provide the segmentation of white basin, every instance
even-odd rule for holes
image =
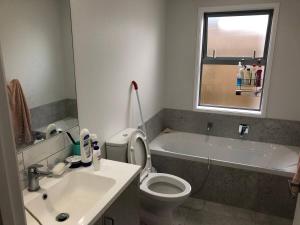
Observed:
[[[83,168],[74,170],[59,178],[45,178],[40,181],[41,190],[33,192],[24,191],[24,202],[26,207],[40,220],[42,224],[53,225],[51,224],[78,225],[86,225],[93,222],[103,214],[104,210],[108,208],[119,195],[139,172],[139,167],[134,166],[127,164],[106,160],[101,160],[101,167],[99,172],[94,172],[92,168]],[[65,222],[57,222],[56,216],[62,213],[66,213],[70,216]]]
[[[46,221],[51,224],[56,223],[56,216],[61,213],[68,213],[70,216],[66,222],[71,222],[74,224],[80,220],[81,215],[89,211],[97,202],[100,199],[111,189],[116,182],[113,179],[95,175],[84,172],[75,172],[67,175],[56,184],[46,189],[42,189],[39,191],[40,195],[34,198],[26,204],[27,208],[42,221]],[[48,198],[44,199],[46,194]]]

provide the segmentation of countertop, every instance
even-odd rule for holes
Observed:
[[[44,178],[40,180],[41,190],[36,192],[29,192],[26,190],[23,191],[24,201],[25,205],[29,203],[33,199],[41,197],[42,192],[61,181],[66,176],[71,173],[78,172],[86,172],[95,175],[103,176],[111,178],[116,181],[113,187],[99,200],[95,206],[92,206],[90,210],[85,215],[81,216],[78,222],[76,220],[76,225],[88,225],[92,224],[97,221],[112,204],[120,195],[132,182],[140,173],[140,166],[103,159],[101,159],[99,171],[94,171],[93,166],[86,168],[81,167],[77,169],[73,169],[67,172],[62,176],[58,178]],[[43,221],[43,216],[39,217],[38,210],[32,213],[44,224],[51,225],[48,221]],[[34,225],[38,224],[31,216],[27,215],[27,221],[28,225]],[[65,221],[63,224],[66,225],[75,225],[73,220],[69,221]],[[52,224],[62,224],[58,222]]]

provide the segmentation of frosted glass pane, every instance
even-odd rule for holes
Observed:
[[[256,96],[255,91],[260,89],[263,85],[263,77],[262,75],[261,87],[256,88],[256,87],[248,85],[243,86],[242,89],[248,92],[244,92],[240,95],[236,95],[236,90],[241,88],[236,86],[237,75],[238,69],[236,65],[203,65],[201,85],[200,101],[200,105],[205,105],[222,107],[231,108],[240,108],[254,110],[259,110],[261,101],[261,94]],[[262,67],[263,71],[266,68]]]
[[[208,17],[208,29],[207,56],[213,56],[213,52],[215,49],[215,57],[253,57],[254,50],[256,53],[256,57],[263,57],[265,41],[268,27],[269,15],[251,15],[247,16],[236,16],[214,17]]]

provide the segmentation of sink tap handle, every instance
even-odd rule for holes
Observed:
[[[51,176],[52,174],[52,172],[45,171],[41,171],[37,168],[39,168],[43,167],[43,165],[37,164],[33,164],[28,167],[28,191],[33,192],[31,191],[36,191],[40,189],[39,181],[39,177],[46,176]]]
[[[40,164],[32,164],[34,165],[30,165],[28,168],[28,172],[33,172],[33,173],[38,171],[38,168],[42,168],[44,166]]]

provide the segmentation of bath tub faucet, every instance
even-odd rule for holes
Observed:
[[[245,135],[249,133],[249,125],[245,124],[240,124],[239,127],[239,131],[240,137],[244,137]]]
[[[52,174],[52,172],[46,171],[39,171],[41,170],[37,169],[43,167],[43,165],[35,164],[28,167],[28,191],[32,192],[37,191],[40,189],[39,180],[40,177],[45,176],[51,176]]]
[[[209,122],[207,124],[207,130],[208,134],[212,129],[213,127],[213,123]]]

